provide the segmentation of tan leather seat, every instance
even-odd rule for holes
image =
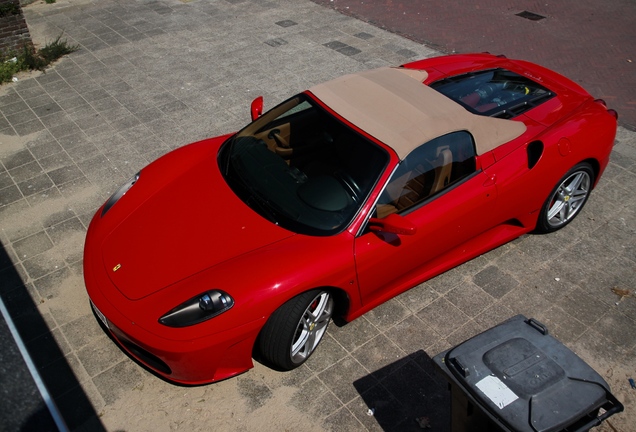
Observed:
[[[421,201],[430,195],[434,181],[433,172],[430,166],[426,166],[419,164],[409,173],[409,179],[406,183],[404,189],[395,204],[398,211],[408,208]]]
[[[397,209],[394,205],[390,204],[378,204],[376,208],[377,212],[377,218],[381,219],[391,214],[396,213],[397,213]]]
[[[435,166],[435,178],[433,186],[430,193],[432,194],[441,190],[450,183],[452,167],[452,153],[448,147],[443,147],[438,150],[438,155],[437,159],[433,165]]]
[[[427,197],[430,193],[434,180],[434,169],[427,163],[425,164],[419,164],[413,169],[401,175],[390,184],[384,192],[386,196],[391,197],[390,201],[378,204],[377,209],[377,218],[382,218],[410,207]]]
[[[384,193],[394,198],[389,202],[381,203],[377,205],[377,217],[382,218],[413,206],[445,188],[450,182],[452,170],[452,153],[448,147],[444,146],[437,149],[437,157],[432,164],[425,163],[419,164],[412,170],[406,174],[399,177],[402,178],[407,177],[403,187],[398,186],[403,180],[396,180],[397,190],[389,185]]]

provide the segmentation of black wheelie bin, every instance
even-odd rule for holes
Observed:
[[[547,328],[537,321],[518,315],[436,356],[433,361],[448,381],[452,399],[451,414],[451,432],[479,432],[500,431],[529,432],[586,431],[598,425],[610,416],[623,410],[623,406],[611,393],[608,385],[600,375],[579,357],[548,333]]]

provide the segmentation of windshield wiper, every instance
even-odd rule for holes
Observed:
[[[248,206],[256,210],[255,207],[261,210],[257,212],[265,217],[273,223],[278,225],[277,214],[268,202],[262,198],[252,190],[249,198],[245,201]]]
[[[224,144],[222,145],[219,157],[219,165],[221,171],[224,176],[229,177],[230,175],[230,160],[231,150],[236,134],[226,140]]]
[[[238,175],[236,173],[236,168],[231,162],[231,158],[228,158],[226,178],[231,185],[232,185],[235,192],[242,197],[243,201],[251,208],[278,226],[277,213],[272,207],[271,204],[265,199],[250,185]],[[240,193],[236,190],[239,189]]]
[[[278,226],[276,213],[265,199],[259,195],[257,191],[238,174],[238,170],[232,157],[232,148],[236,136],[229,139],[225,144],[220,157],[219,164],[226,181],[238,196],[251,208]]]

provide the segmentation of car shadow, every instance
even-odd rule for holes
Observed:
[[[357,380],[353,384],[368,408],[365,419],[363,414],[358,419],[365,425],[371,422],[375,422],[385,431],[417,431],[446,432],[450,431],[450,410],[451,402],[450,393],[447,382],[434,368],[433,361],[422,349]]]
[[[3,396],[0,400],[0,425],[15,425],[16,430],[59,430],[51,417],[61,418],[69,430],[105,431],[103,425],[41,314],[39,312],[18,272],[15,268],[3,245],[0,242],[0,296],[8,314],[8,320],[1,316],[3,330],[0,335],[2,366],[0,372],[3,388]],[[52,401],[57,409],[49,410],[29,370],[18,345],[10,331],[11,322],[16,331]]]

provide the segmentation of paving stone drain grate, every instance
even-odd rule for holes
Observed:
[[[521,12],[514,15],[533,21],[539,21],[546,18],[547,17],[532,12],[526,11],[525,10]]]

